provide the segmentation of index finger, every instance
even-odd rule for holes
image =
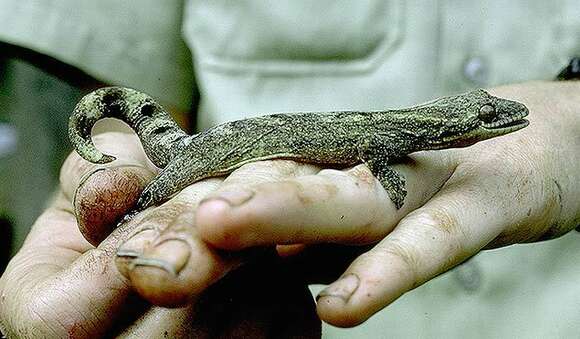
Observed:
[[[434,194],[450,176],[455,166],[454,155],[445,151],[440,151],[436,154],[430,153],[416,154],[405,163],[394,165],[393,168],[406,178],[409,193],[402,208],[397,210],[386,191],[365,165],[360,165],[345,171],[327,169],[315,174],[294,177],[275,182],[259,183],[252,185],[238,185],[225,192],[220,190],[214,193],[200,206],[197,218],[199,232],[203,239],[220,248],[233,250],[251,247],[281,244],[322,243],[364,244],[378,241],[388,233],[403,216],[420,206]],[[230,196],[245,196],[250,198],[232,203]]]

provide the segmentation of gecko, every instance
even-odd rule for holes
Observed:
[[[166,110],[147,94],[128,88],[106,86],[83,97],[74,109],[69,121],[69,139],[80,156],[90,162],[102,164],[115,160],[114,156],[104,154],[97,149],[91,139],[92,128],[98,120],[109,117],[123,120],[137,133],[148,157],[161,171],[144,189],[136,203],[135,212],[162,203],[189,185],[205,178],[225,175],[250,162],[272,159],[289,159],[307,163],[348,167],[364,162],[380,182],[397,209],[403,206],[406,194],[405,181],[390,165],[408,154],[420,151],[465,147],[480,141],[514,132],[528,126],[528,108],[522,103],[493,96],[483,89],[441,98],[409,108],[367,111],[340,111],[280,113],[227,122],[190,136],[177,125]]]

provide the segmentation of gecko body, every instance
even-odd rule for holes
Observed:
[[[131,126],[138,135],[148,156],[154,164],[162,169],[158,176],[144,189],[137,204],[139,210],[161,203],[192,183],[210,177],[224,175],[249,162],[282,158],[317,164],[349,166],[364,162],[384,187],[397,208],[403,205],[406,194],[404,178],[389,167],[392,162],[408,154],[419,151],[469,146],[479,141],[513,132],[527,126],[527,108],[521,103],[492,96],[483,90],[442,98],[417,106],[394,110],[362,111],[308,112],[268,115],[224,123],[194,135],[188,135],[173,121],[169,114],[148,95],[128,88],[110,87],[100,89],[84,97],[75,108],[69,122],[69,137],[76,150],[84,159],[96,163],[113,162],[114,157],[102,154],[91,141],[91,129],[97,120],[107,117],[119,118]]]

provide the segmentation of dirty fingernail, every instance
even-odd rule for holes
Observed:
[[[205,199],[199,204],[201,204],[209,201],[220,200],[227,202],[231,206],[238,206],[243,204],[250,200],[254,195],[254,191],[244,190],[236,190],[234,191],[228,191],[220,192],[219,195]]]
[[[73,199],[74,212],[77,218],[79,230],[90,243],[97,246],[119,226],[118,222],[127,212],[132,209],[143,188],[152,176],[148,169],[132,165],[124,165],[115,167],[100,168],[93,171],[83,177],[74,192]]]
[[[161,242],[148,253],[141,257],[134,259],[131,264],[133,269],[140,266],[143,267],[153,267],[161,269],[175,276],[185,267],[189,259],[191,251],[188,243],[179,239],[169,239]]]
[[[77,195],[78,197],[80,191],[84,188],[84,186],[91,177],[97,173],[105,170],[105,168],[98,168],[94,170],[85,174],[81,177],[77,187],[76,188],[73,194],[73,206],[77,207]]]
[[[137,233],[130,238],[125,242],[118,248],[116,253],[117,257],[138,257],[149,244],[151,244],[157,235],[157,231],[150,229],[146,229]]]
[[[318,294],[317,299],[330,297],[331,298],[337,298],[341,299],[344,303],[348,302],[350,298],[360,285],[360,280],[357,275],[353,274],[348,274],[332,284]]]
[[[135,234],[131,237],[117,249],[116,256],[116,260],[115,258],[117,268],[123,276],[128,277],[133,264],[131,263],[135,260],[142,254],[144,249],[157,237],[157,232],[152,229],[145,229]]]

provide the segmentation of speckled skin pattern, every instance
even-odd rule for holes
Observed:
[[[143,191],[137,204],[137,211],[161,203],[190,184],[208,177],[224,175],[249,162],[261,160],[282,158],[318,164],[349,166],[364,162],[384,187],[397,208],[403,205],[406,194],[404,178],[387,166],[398,158],[417,151],[470,146],[479,141],[519,130],[529,124],[524,118],[529,112],[522,103],[494,97],[482,89],[455,96],[441,98],[425,104],[404,109],[376,111],[348,111],[275,114],[224,123],[195,135],[188,135],[176,124],[165,110],[146,94],[127,88],[109,87],[97,90],[84,97],[75,108],[69,123],[69,137],[77,152],[85,159],[94,163],[108,163],[116,158],[101,153],[91,141],[91,129],[97,120],[107,117],[113,117],[125,121],[138,135],[148,156],[162,171]]]

